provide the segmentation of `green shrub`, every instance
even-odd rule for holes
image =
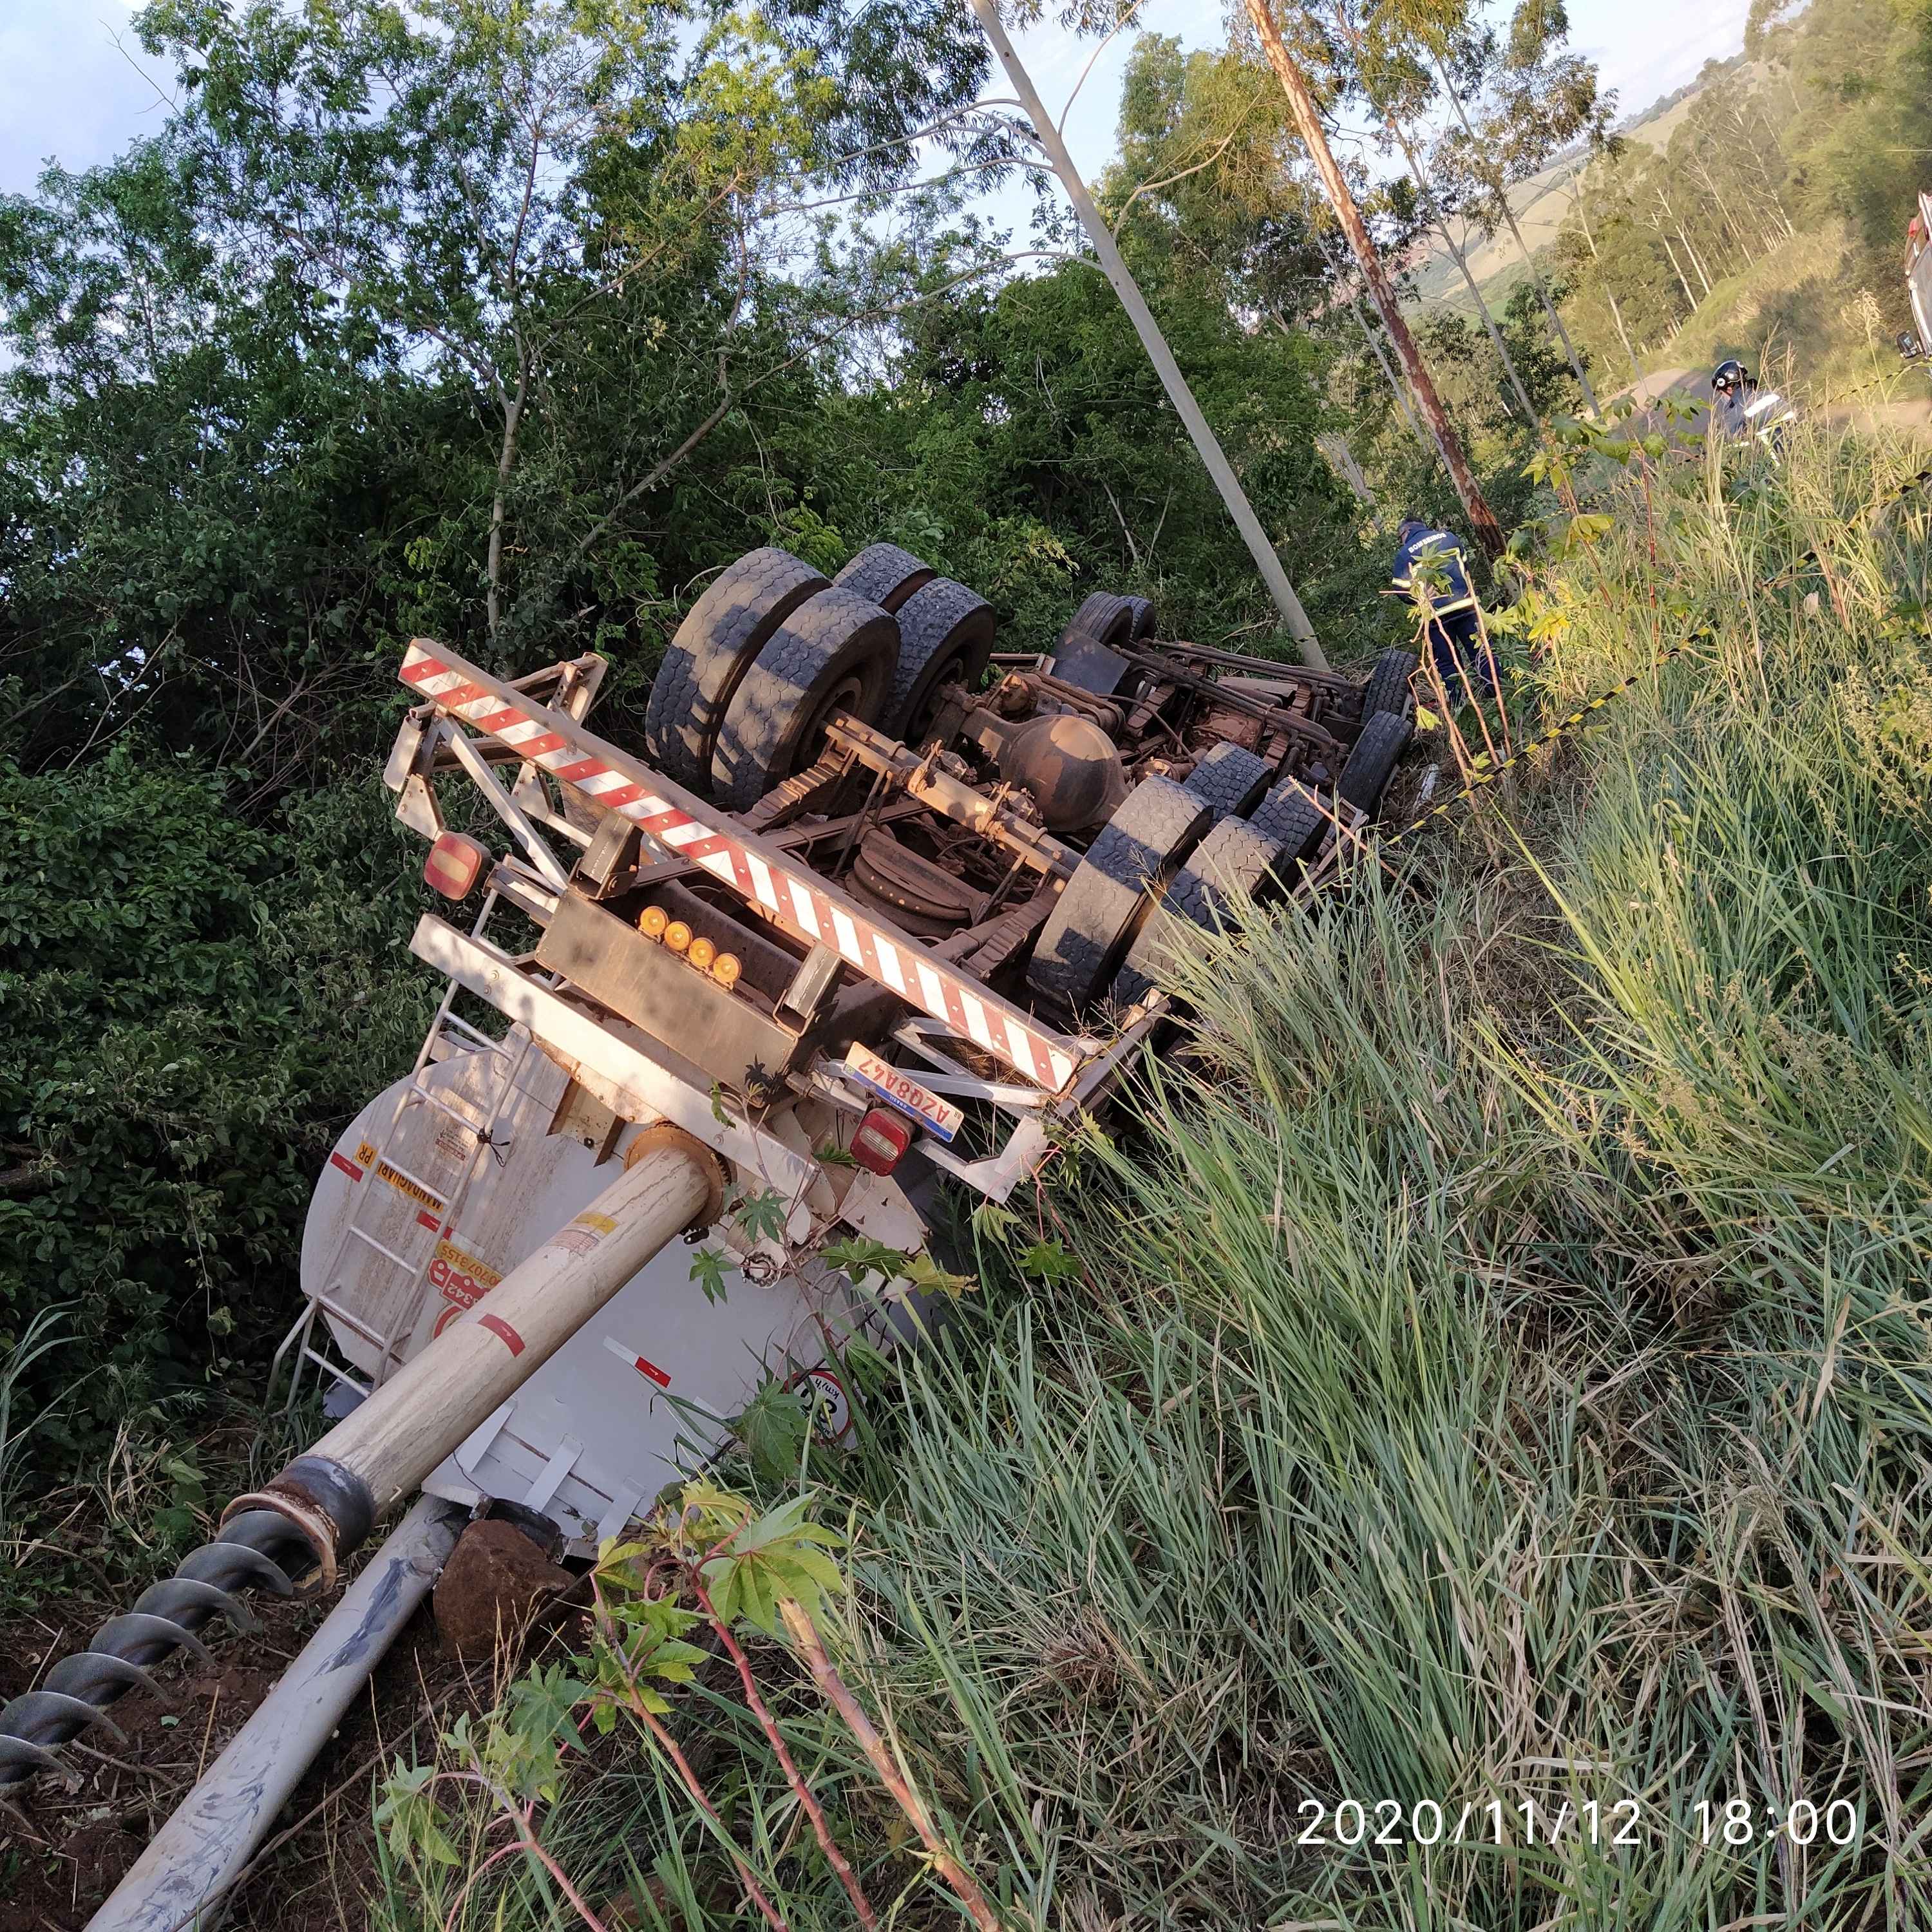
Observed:
[[[62,1305],[75,1342],[43,1359],[29,1382],[42,1402],[58,1386],[66,1398],[39,1440],[93,1447],[130,1410],[200,1390],[257,1388],[269,1351],[298,1307],[296,1263],[311,1181],[337,1132],[386,1080],[407,1069],[434,990],[403,950],[421,893],[379,788],[346,782],[289,802],[272,824],[251,824],[232,804],[226,778],[188,760],[122,746],[98,764],[62,773],[0,767],[0,1120],[8,1173],[0,1204],[0,1343],[10,1345],[46,1307]]]

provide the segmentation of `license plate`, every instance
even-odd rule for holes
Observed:
[[[950,1143],[964,1119],[964,1112],[932,1093],[898,1069],[855,1042],[846,1054],[846,1069],[854,1078],[891,1103],[914,1116],[940,1138]]]

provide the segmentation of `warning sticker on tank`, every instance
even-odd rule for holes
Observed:
[[[849,1074],[892,1103],[915,1116],[941,1139],[950,1142],[965,1118],[962,1110],[946,1102],[856,1041],[848,1051],[845,1063]]]
[[[670,1388],[671,1378],[668,1372],[614,1336],[608,1335],[604,1338],[604,1348],[640,1374],[664,1389]]]
[[[372,1168],[379,1178],[438,1217],[443,1213],[444,1202],[385,1160],[378,1161],[376,1148],[365,1140],[358,1144],[355,1160],[365,1170]]]
[[[801,1372],[788,1384],[788,1389],[801,1395],[809,1404],[813,1430],[818,1440],[829,1445],[838,1445],[850,1432],[853,1419],[849,1396],[837,1375],[831,1369],[821,1366]]]
[[[502,1340],[509,1348],[512,1357],[519,1356],[524,1351],[526,1345],[522,1337],[512,1325],[494,1314],[486,1314],[478,1318],[478,1326],[490,1332]]]
[[[499,1273],[447,1240],[439,1241],[428,1277],[443,1299],[466,1310],[497,1284],[502,1278]]]

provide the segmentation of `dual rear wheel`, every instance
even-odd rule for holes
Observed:
[[[804,561],[773,547],[753,551],[722,571],[694,605],[674,637],[650,695],[644,728],[646,754],[670,778],[740,812],[814,760],[822,748],[826,722],[841,710],[910,742],[931,723],[940,688],[953,680],[976,685],[991,656],[995,618],[986,602],[895,545],[879,544],[860,552],[831,582]]]

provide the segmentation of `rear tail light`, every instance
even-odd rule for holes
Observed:
[[[850,1152],[861,1166],[880,1177],[890,1175],[906,1152],[912,1138],[912,1126],[902,1116],[886,1108],[876,1108],[867,1112],[854,1136]]]
[[[661,906],[647,906],[639,917],[637,929],[647,938],[656,940],[662,939],[670,923],[668,914]]]
[[[425,882],[441,895],[454,902],[466,898],[490,859],[487,850],[477,841],[464,835],[445,831],[433,842],[422,873]]]

